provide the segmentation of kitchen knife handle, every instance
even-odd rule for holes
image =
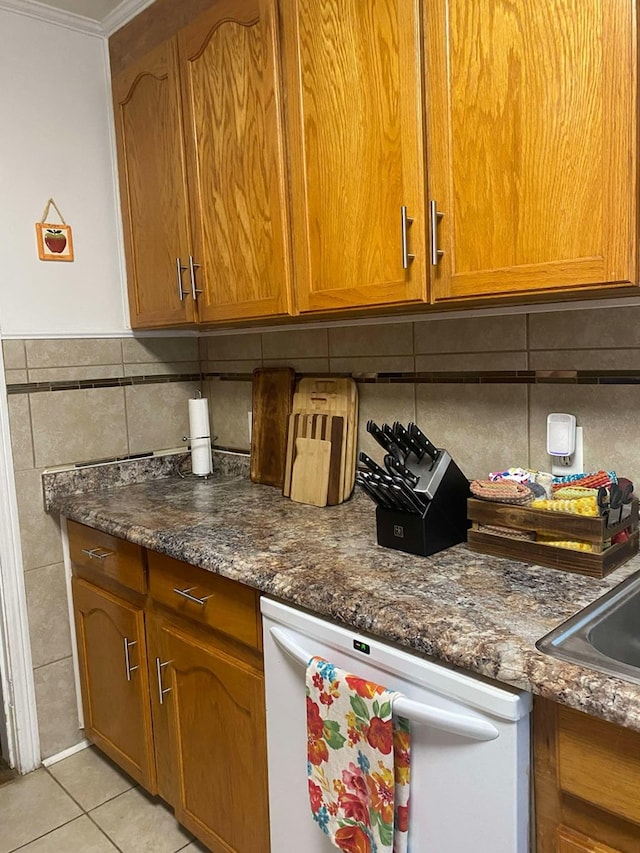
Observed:
[[[388,453],[389,452],[388,442],[379,426],[372,420],[367,420],[366,429],[383,449]]]
[[[408,228],[410,227],[414,220],[407,215],[407,207],[403,205],[401,208],[401,236],[402,258],[402,266],[404,270],[408,269],[411,262],[415,259],[415,255],[408,252]]]
[[[363,451],[360,451],[359,456],[359,461],[366,465],[367,468],[373,473],[384,476],[385,472],[383,468],[379,465]]]
[[[438,248],[438,226],[439,220],[445,215],[437,210],[437,202],[434,200],[430,200],[430,232],[431,262],[432,266],[437,266],[441,257],[444,255],[444,251]]]
[[[439,450],[435,447],[419,428],[415,423],[409,423],[408,430],[410,434],[424,449],[427,455],[434,461],[439,457]]]
[[[406,447],[406,453],[413,453],[420,462],[426,451],[411,435],[400,422],[396,421],[392,426],[392,430],[398,442],[402,447]]]

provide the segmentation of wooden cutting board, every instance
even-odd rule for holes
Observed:
[[[283,494],[294,499],[320,506],[336,504],[340,502],[341,469],[343,444],[344,418],[340,416],[300,413],[291,413],[289,423]],[[329,444],[330,449],[311,446],[308,441],[321,441]],[[297,459],[301,451],[305,457],[304,463],[300,464]],[[316,485],[302,484],[310,476]],[[297,443],[300,438],[306,440],[301,444]],[[328,452],[328,469],[325,457]],[[312,495],[312,499],[306,500],[308,495]]]
[[[295,380],[295,372],[293,368],[258,368],[253,372],[252,395],[252,428],[250,470],[250,477],[253,482],[282,487],[284,478],[288,419],[291,411]]]
[[[347,500],[352,493],[355,481],[358,415],[358,395],[356,382],[349,378],[323,377],[319,378],[304,378],[299,382],[294,395],[292,413],[325,414],[344,417],[344,425],[342,437],[340,491],[338,503]]]

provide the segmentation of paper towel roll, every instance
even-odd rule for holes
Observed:
[[[192,462],[192,472],[197,475],[204,476],[210,474],[212,470],[212,462],[208,402],[207,398],[193,398],[188,400],[189,422],[189,432]]]

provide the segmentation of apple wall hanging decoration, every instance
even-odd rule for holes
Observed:
[[[36,223],[36,229],[39,259],[49,261],[74,261],[71,226],[67,225],[53,198],[50,198],[45,207],[41,221]],[[46,222],[52,205],[61,221],[57,223]]]

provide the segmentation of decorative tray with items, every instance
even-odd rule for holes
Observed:
[[[490,476],[488,480],[475,480],[470,485],[471,496],[468,500],[468,517],[472,525],[468,533],[468,543],[473,551],[522,560],[557,569],[603,577],[635,555],[639,550],[638,501],[634,496],[632,482],[611,472],[599,471],[591,474],[554,477],[549,474],[521,469],[510,469]]]

